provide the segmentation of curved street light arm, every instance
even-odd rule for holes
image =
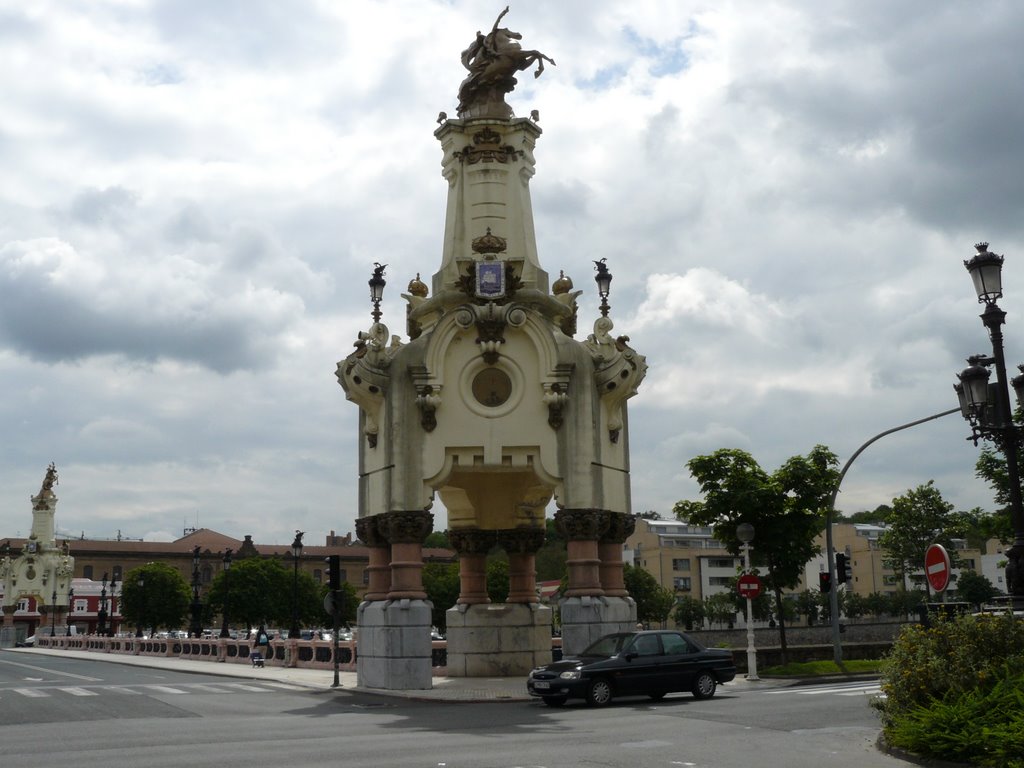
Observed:
[[[836,501],[842,481],[853,462],[866,448],[884,436],[961,411],[957,407],[886,430],[874,436],[860,446],[845,463],[836,481],[827,510],[826,529],[826,556],[831,587],[830,592],[830,606],[832,637],[835,664],[842,662],[842,651],[840,637],[838,598],[838,584],[836,580],[834,550],[832,528]]]

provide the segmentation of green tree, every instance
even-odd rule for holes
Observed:
[[[871,615],[878,617],[889,615],[895,615],[891,599],[887,594],[876,591],[868,595],[866,599],[867,612]]]
[[[667,591],[662,588],[651,574],[641,568],[625,563],[624,568],[624,582],[627,590],[636,603],[638,622],[661,622],[666,619],[671,608],[666,612],[664,608],[664,598],[663,593]]]
[[[954,513],[953,505],[945,501],[932,480],[893,499],[893,512],[887,528],[879,537],[879,545],[887,552],[883,562],[894,571],[900,588],[903,589],[908,575],[915,572],[923,571],[925,552],[929,545],[936,543],[943,544],[956,566],[956,551],[952,539],[963,536],[965,529],[963,517]]]
[[[700,627],[703,623],[705,616],[703,602],[690,596],[684,596],[678,600],[677,604],[673,613],[673,618],[676,623],[683,626],[688,630],[693,630],[694,626]]]
[[[752,552],[752,563],[766,568],[765,585],[775,596],[776,613],[780,618],[780,645],[784,664],[787,654],[782,590],[797,587],[806,562],[820,552],[814,540],[821,527],[823,514],[838,476],[836,455],[819,444],[805,457],[792,457],[769,476],[749,454],[739,449],[722,449],[712,454],[693,458],[687,465],[700,487],[704,501],[680,501],[674,507],[676,518],[697,524],[713,526],[715,536],[732,553],[739,554],[741,546],[735,531],[740,523],[754,525],[755,535]]]
[[[988,578],[974,571],[967,570],[961,572],[956,583],[956,593],[958,598],[972,604],[979,611],[982,605],[1000,593]]]
[[[220,572],[214,579],[207,597],[208,603],[214,611],[226,617],[229,624],[243,625],[249,630],[262,624],[290,628],[292,621],[293,594],[296,586],[295,572],[276,558],[249,557],[234,562],[230,570]],[[299,572],[297,582],[297,603],[300,627],[322,623],[323,611],[321,588],[307,573]]]
[[[567,573],[567,544],[565,540],[557,530],[553,519],[549,518],[546,521],[546,533],[545,542],[535,555],[535,561],[536,577],[538,581],[551,581],[563,579]]]
[[[736,615],[736,607],[733,598],[730,594],[723,592],[706,597],[703,602],[705,615],[709,623],[722,625],[726,624],[731,628],[733,627]]]
[[[433,531],[425,538],[423,546],[426,548],[438,548],[451,549],[447,530],[445,531]]]
[[[976,476],[986,481],[993,492],[995,501],[1000,509],[986,521],[985,538],[995,537],[1004,543],[1013,542],[1014,536],[1011,520],[1009,481],[1005,457],[1002,453],[986,445],[981,451],[975,467]]]
[[[428,598],[432,604],[432,623],[443,633],[447,632],[446,623],[446,612],[455,605],[460,593],[459,563],[429,563],[424,566],[422,573],[423,584]]]
[[[659,585],[652,596],[650,607],[651,613],[651,620],[657,622],[660,627],[664,628],[676,604],[676,598],[674,592]]]
[[[818,594],[814,593],[809,590],[804,590],[797,595],[796,602],[799,613],[805,617],[808,626],[813,626],[819,615],[819,601]]]
[[[125,623],[153,633],[160,627],[176,629],[182,626],[191,604],[191,590],[188,584],[177,570],[163,563],[150,563],[127,572],[122,583],[120,607]]]

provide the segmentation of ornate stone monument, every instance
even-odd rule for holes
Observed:
[[[556,523],[569,540],[569,587],[560,608],[564,650],[579,651],[600,634],[634,627],[637,612],[623,585],[622,543],[631,531],[627,401],[638,390],[647,366],[623,336],[613,337],[607,297],[611,276],[602,260],[596,263],[601,313],[589,338],[575,339],[579,292],[564,274],[552,285],[538,258],[529,186],[534,170],[534,145],[542,133],[535,118],[517,118],[503,99],[516,83],[513,73],[550,59],[537,51],[522,51],[519,34],[498,26],[504,11],[488,35],[479,34],[461,58],[470,73],[459,89],[458,119],[442,114],[435,135],[443,146],[442,174],[449,184],[441,264],[429,287],[416,276],[408,286],[405,342],[379,322],[385,267],[377,263],[372,280],[373,324],[356,340],[356,350],[338,364],[337,375],[347,397],[360,407],[358,536],[371,550],[369,587],[359,611],[358,669],[360,685],[385,688],[430,688],[430,608],[422,586],[422,543],[434,524],[430,509],[436,494],[447,509],[450,544],[459,552],[460,598],[447,615],[449,676],[520,675],[551,659],[551,610],[539,604],[535,583],[535,554],[544,541],[546,507],[554,498]],[[511,588],[505,604],[490,603],[485,586],[485,559],[494,547],[502,547],[509,557]]]
[[[15,615],[19,603],[26,599],[35,603],[42,615],[50,615],[52,623],[54,612],[67,608],[75,561],[69,554],[66,542],[58,548],[55,538],[55,508],[58,500],[52,488],[59,483],[55,466],[52,462],[47,470],[39,493],[31,498],[33,515],[31,533],[17,558],[5,551],[0,558],[0,581],[4,586],[2,603],[3,625],[0,631],[0,647],[8,647],[14,644],[16,632]],[[28,633],[27,626],[22,634]],[[40,631],[48,629],[41,626]]]

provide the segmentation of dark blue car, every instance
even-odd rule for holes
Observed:
[[[527,680],[528,693],[543,700],[549,706],[561,706],[570,698],[583,698],[592,706],[606,706],[614,697],[642,695],[657,700],[672,692],[691,692],[697,699],[713,697],[718,684],[732,681],[737,673],[730,650],[705,648],[691,637],[679,631],[664,630],[616,633],[604,636],[592,644],[577,657],[567,658],[533,670]]]

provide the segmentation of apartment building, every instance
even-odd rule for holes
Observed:
[[[624,543],[623,562],[642,568],[654,576],[662,587],[673,590],[678,597],[688,596],[700,600],[729,588],[729,580],[736,577],[736,570],[742,559],[729,553],[715,537],[710,527],[693,525],[679,521],[638,519],[634,533]]]

